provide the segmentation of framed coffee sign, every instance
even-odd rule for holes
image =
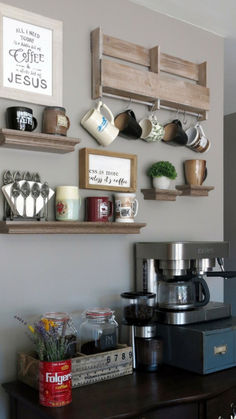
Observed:
[[[1,39],[0,56],[0,97],[4,97],[21,101],[35,103],[45,105],[62,105],[62,22],[48,18],[20,9],[0,3],[0,35]]]
[[[108,190],[126,192],[136,192],[137,161],[137,156],[132,154],[127,154],[114,152],[102,151],[95,149],[84,148],[79,151],[79,187],[83,189],[89,189]]]

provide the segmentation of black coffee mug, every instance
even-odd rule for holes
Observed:
[[[20,107],[16,106],[18,107],[11,107],[7,108],[6,112],[7,114],[7,124],[8,128],[16,130],[24,131],[28,131],[30,132],[37,128],[37,121],[35,117],[33,117],[33,113],[32,109],[25,107]]]
[[[115,125],[119,130],[119,135],[125,138],[132,139],[138,139],[140,138],[142,133],[142,129],[141,127],[136,120],[136,119],[135,115],[133,111],[129,109],[117,115],[115,119]]]
[[[162,141],[175,146],[183,146],[187,144],[188,140],[187,134],[185,132],[182,127],[181,121],[177,119],[175,119],[170,123],[165,125],[165,132],[164,137]]]

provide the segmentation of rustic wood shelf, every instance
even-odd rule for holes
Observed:
[[[22,131],[18,130],[6,129],[0,129],[0,146],[11,148],[22,149],[35,151],[39,151],[59,153],[63,154],[75,151],[75,146],[81,141],[77,139],[64,136],[55,135],[51,135],[47,134]]]
[[[203,196],[208,196],[209,191],[216,189],[213,187],[215,186],[208,186],[200,185],[202,186],[190,185],[177,185],[176,188],[177,190],[182,191],[182,196],[196,196],[194,197]]]
[[[176,201],[176,197],[182,195],[182,191],[177,190],[173,189],[158,189],[152,188],[150,189],[141,189],[142,194],[143,193],[145,201],[146,200],[150,200],[169,201]]]
[[[100,222],[75,222],[70,221],[66,222],[60,221],[50,221],[46,222],[42,221],[33,221],[35,222],[27,221],[0,221],[0,234],[140,234],[140,229],[146,226],[146,223],[138,223]]]
[[[205,62],[199,64],[166,54],[160,51],[160,46],[155,46],[149,49],[102,33],[101,28],[97,28],[91,32],[92,74],[92,84],[93,100],[105,95],[128,98],[146,103],[158,104],[160,106],[183,110],[199,114],[199,118],[203,119],[207,119],[207,112],[210,108],[210,101],[209,99],[210,91],[207,87],[207,63]],[[138,68],[132,64],[140,65]]]

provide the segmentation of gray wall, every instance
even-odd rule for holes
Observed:
[[[225,265],[228,270],[236,270],[236,226],[235,207],[236,203],[235,190],[236,168],[235,164],[236,148],[235,135],[236,113],[224,116],[224,234],[225,240],[230,240],[230,257],[226,259]],[[236,291],[236,283],[234,279],[224,281],[224,288],[225,302],[232,304],[232,309],[233,315],[236,315],[236,303],[235,299]]]
[[[130,236],[103,235],[66,236],[0,236],[1,262],[0,349],[0,382],[15,378],[16,370],[15,366],[16,352],[28,347],[28,339],[12,317],[17,311],[25,317],[51,310],[65,310],[71,312],[96,305],[107,305],[117,309],[120,304],[119,292],[133,288],[133,243],[139,241],[192,240],[222,240],[223,234],[223,40],[219,37],[179,21],[163,16],[124,0],[86,0],[71,0],[67,2],[60,0],[41,1],[21,0],[20,7],[52,18],[64,20],[64,104],[71,119],[69,135],[81,138],[81,147],[97,147],[97,143],[79,125],[80,117],[91,107],[90,62],[90,52],[89,41],[90,31],[100,25],[105,33],[148,47],[159,44],[163,52],[197,62],[208,61],[208,84],[211,90],[211,109],[208,120],[202,124],[213,145],[206,155],[201,156],[185,148],[176,148],[162,144],[150,144],[140,141],[129,141],[119,138],[110,146],[109,150],[138,154],[138,189],[137,194],[140,204],[137,220],[147,222],[147,226],[140,235]],[[144,201],[139,189],[149,187],[150,183],[145,173],[150,164],[158,160],[169,160],[175,165],[179,175],[176,183],[183,183],[182,163],[184,159],[206,158],[209,172],[206,184],[216,186],[207,198],[178,198],[176,202]],[[78,185],[78,152],[66,155],[61,155],[1,149],[0,166],[2,170],[7,168],[40,172],[43,179],[48,181],[52,187],[62,184]],[[211,279],[212,299],[221,301],[223,297],[222,281]],[[106,99],[106,104],[116,113],[124,109],[125,101]],[[5,108],[15,102],[1,99],[0,126],[5,126],[4,117]],[[158,116],[163,123],[175,118],[175,114],[168,111],[159,111]],[[148,114],[147,108],[142,105],[133,105],[138,119]],[[0,419],[6,418],[5,397],[2,393],[0,405]],[[43,108],[39,106],[32,106],[40,122]],[[19,6],[19,0],[10,0],[9,4]],[[80,193],[84,197],[92,193],[84,190]],[[188,117],[188,125],[195,120]],[[83,209],[79,218],[83,219]]]

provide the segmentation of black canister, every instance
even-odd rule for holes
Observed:
[[[157,335],[157,327],[156,323],[151,325],[143,326],[135,326],[135,345],[136,367],[137,370],[150,371],[157,371],[159,367],[162,362],[163,350],[163,346],[162,341]]]

